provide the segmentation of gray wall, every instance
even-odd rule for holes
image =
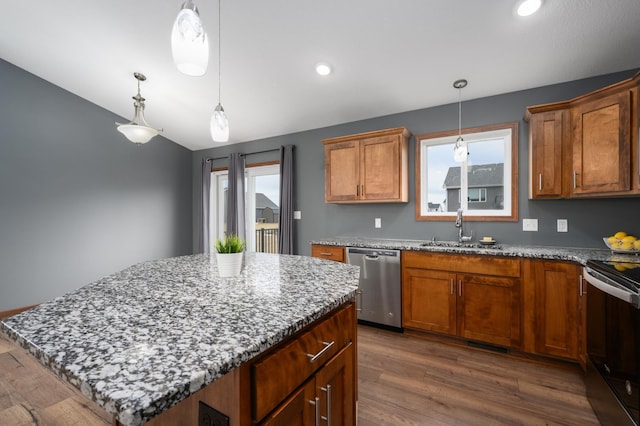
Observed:
[[[294,222],[296,253],[310,255],[309,241],[334,236],[355,236],[406,239],[426,239],[435,236],[440,239],[455,239],[458,233],[451,222],[419,222],[415,220],[415,184],[414,180],[415,138],[410,141],[410,202],[403,204],[380,204],[340,205],[324,203],[324,159],[322,139],[362,132],[402,126],[406,127],[415,135],[457,128],[458,112],[456,103],[432,108],[408,112],[235,145],[194,152],[193,159],[194,206],[198,206],[200,162],[203,157],[221,157],[233,151],[248,153],[260,151],[291,143],[296,144],[295,155],[295,210],[302,210],[302,219]],[[463,102],[463,127],[519,121],[519,221],[507,223],[466,222],[465,229],[472,229],[475,236],[490,235],[504,243],[605,248],[600,237],[622,229],[640,235],[638,216],[640,209],[640,198],[584,200],[528,200],[528,126],[522,119],[527,106],[569,99],[633,76],[635,72],[630,71]],[[522,218],[538,218],[540,232],[522,232]],[[279,158],[276,153],[248,156],[247,162],[271,160]],[[556,222],[558,218],[568,219],[569,233],[556,233]],[[198,221],[194,213],[194,247],[197,247]],[[382,219],[382,229],[374,229],[374,220],[377,216]],[[230,123],[232,130],[243,123]],[[214,165],[224,166],[224,159]]]
[[[136,146],[115,130],[114,122],[126,120],[8,63],[0,61],[0,311],[42,302],[141,261],[191,253],[192,214],[191,151],[158,136],[145,146]]]

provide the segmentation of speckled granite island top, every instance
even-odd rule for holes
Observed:
[[[359,268],[326,260],[297,256],[246,253],[242,274],[236,278],[218,278],[215,256],[195,255],[141,263],[1,322],[3,331],[35,355],[41,362],[104,408],[126,426],[141,424],[326,314],[354,297],[358,284]]]
[[[614,253],[608,249],[581,248],[542,246],[511,245],[499,244],[492,246],[482,246],[477,243],[466,244],[461,247],[433,246],[424,245],[428,240],[412,240],[380,239],[344,236],[346,237],[334,237],[311,241],[310,244],[329,245],[351,247],[365,247],[385,249],[432,252],[458,254],[472,254],[539,259],[572,261],[584,265],[589,260],[618,261],[640,261],[640,256],[623,254]]]

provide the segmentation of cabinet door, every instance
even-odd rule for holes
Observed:
[[[392,200],[401,201],[403,193],[401,174],[401,138],[396,135],[377,137],[361,140],[360,145],[360,165],[362,189],[360,197],[368,201],[383,200]]]
[[[344,348],[322,368],[318,372],[315,377],[315,383],[316,397],[320,397],[316,404],[319,410],[320,424],[341,425],[355,425],[355,382],[354,367],[353,344],[351,342]]]
[[[260,424],[266,426],[302,426],[315,424],[315,413],[316,407],[319,401],[315,397],[315,381],[311,378],[306,384],[298,389],[280,406]]]
[[[456,335],[456,311],[455,274],[449,272],[414,268],[404,268],[402,284],[402,322],[405,327]]]
[[[557,198],[562,196],[562,155],[565,118],[565,111],[561,111],[533,114],[530,121],[530,156],[531,160],[530,183],[530,193],[532,198]]]
[[[458,334],[465,338],[510,347],[517,348],[521,347],[521,311],[520,280],[515,278],[477,275],[459,274],[457,286],[458,296]]]
[[[338,143],[325,145],[325,202],[354,201],[359,198],[360,190],[359,161],[359,145],[358,141],[346,141]]]
[[[568,263],[545,261],[537,261],[532,264],[535,287],[535,349],[537,353],[573,359],[577,359],[578,351],[578,333],[580,321],[579,312],[579,267]]]
[[[631,190],[631,91],[624,91],[617,94],[611,95],[598,100],[581,104],[572,108],[573,136],[573,171],[572,194],[613,193]]]

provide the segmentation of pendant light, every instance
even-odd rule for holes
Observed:
[[[218,12],[218,56],[218,84],[219,102],[215,109],[211,119],[210,126],[211,135],[214,142],[227,142],[229,139],[229,123],[220,101],[221,97],[221,0],[218,0],[219,11]]]
[[[461,89],[467,86],[467,79],[459,79],[454,82],[453,85],[454,88],[458,89],[459,93],[459,134],[454,146],[454,161],[459,162],[464,162],[467,158],[468,153],[466,143],[462,137],[461,130]]]
[[[134,100],[134,117],[129,123],[123,124],[116,122],[117,130],[124,134],[128,140],[137,144],[142,144],[146,143],[160,132],[162,132],[162,129],[156,129],[149,126],[144,117],[145,100],[140,93],[140,82],[146,80],[146,77],[142,73],[135,72],[134,76],[138,81],[138,91],[136,95],[132,97]]]
[[[208,39],[205,31],[197,8],[191,0],[185,0],[177,16],[172,30],[171,41],[173,59],[176,66],[180,72],[190,76],[201,76],[205,74],[207,69],[209,57],[209,48]]]

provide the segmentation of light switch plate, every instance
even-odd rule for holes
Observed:
[[[557,232],[568,232],[568,220],[566,219],[557,219]]]
[[[375,218],[374,224],[375,228],[381,228],[381,218]]]
[[[294,211],[293,214],[293,219],[300,220],[301,218],[301,211]]]
[[[533,232],[537,232],[538,230],[538,220],[536,219],[523,219],[523,231]]]

